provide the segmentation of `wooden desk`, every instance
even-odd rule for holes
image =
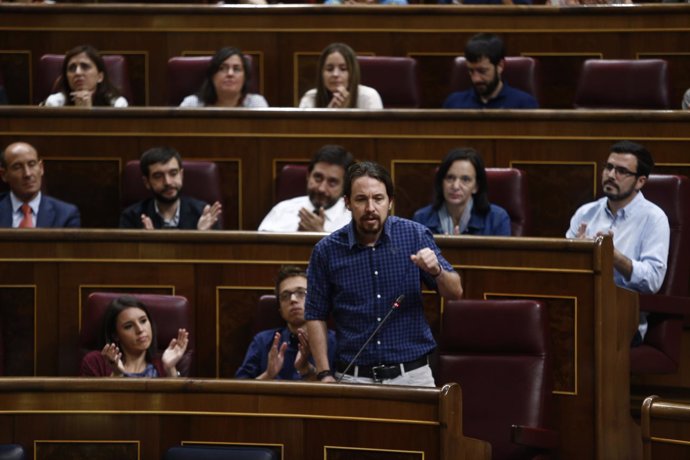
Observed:
[[[382,455],[388,459],[484,460],[491,457],[487,443],[462,436],[461,393],[457,383],[438,388],[415,388],[242,381],[155,379],[0,379],[0,441],[22,444],[28,451],[28,458],[115,458],[125,460],[160,459],[167,449],[180,444],[211,443],[267,446],[276,450],[284,460],[312,460],[354,458],[358,455]]]
[[[686,459],[690,453],[690,414],[690,406],[686,403],[664,400],[656,396],[650,396],[644,400],[641,410],[641,428],[643,443],[644,460],[661,459]]]
[[[348,43],[360,54],[411,56],[419,61],[423,107],[438,108],[449,93],[450,70],[454,58],[463,53],[464,42],[477,31],[490,31],[502,34],[509,54],[535,57],[540,61],[543,75],[541,106],[547,108],[571,108],[582,61],[590,58],[621,59],[664,58],[670,62],[671,89],[670,96],[672,107],[680,108],[681,99],[690,79],[690,46],[687,35],[690,30],[690,4],[566,7],[526,6],[378,5],[362,6],[292,5],[260,7],[237,5],[123,5],[87,4],[24,5],[2,3],[0,7],[0,61],[12,103],[35,103],[36,69],[40,56],[47,53],[63,53],[77,44],[88,43],[107,53],[123,54],[127,56],[136,105],[168,105],[168,88],[166,64],[169,58],[180,55],[208,54],[223,46],[238,46],[259,61],[262,92],[272,106],[296,107],[301,95],[315,84],[315,70],[318,54],[329,43],[337,41]]]
[[[15,333],[6,339],[8,354],[6,372],[10,375],[75,376],[82,303],[90,291],[103,290],[173,293],[186,296],[193,305],[196,340],[196,375],[207,377],[231,377],[243,358],[250,336],[252,313],[261,294],[271,292],[277,267],[286,263],[306,264],[320,234],[279,235],[242,232],[51,230],[0,230],[0,302],[2,319],[13,325]],[[637,296],[613,286],[612,240],[583,241],[533,238],[436,237],[445,256],[461,274],[466,298],[537,298],[548,305],[555,352],[554,365],[556,420],[562,436],[563,459],[630,459],[640,448],[640,438],[630,417],[629,376],[629,343],[637,324]],[[437,331],[443,306],[434,292],[425,294],[425,313],[433,331]]]

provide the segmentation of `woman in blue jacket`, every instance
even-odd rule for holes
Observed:
[[[434,185],[434,200],[432,204],[416,211],[412,219],[426,226],[434,233],[456,235],[464,234],[477,235],[492,235],[511,236],[510,218],[503,208],[489,203],[486,173],[483,160],[476,150],[469,148],[455,148],[450,151],[443,160],[435,176]]]

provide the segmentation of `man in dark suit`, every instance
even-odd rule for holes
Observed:
[[[180,194],[183,184],[183,171],[181,155],[174,149],[169,147],[157,147],[148,150],[141,155],[140,166],[145,187],[152,192],[153,196],[130,206],[121,213],[119,228],[160,229],[197,229],[201,230],[218,229],[220,225],[218,221],[221,211],[221,206],[218,201],[210,205],[196,199]]]
[[[79,209],[74,205],[64,202],[40,193],[44,169],[43,164],[35,148],[28,143],[17,142],[10,145],[0,153],[0,177],[9,185],[10,191],[0,194],[0,228],[31,228],[36,227],[49,228],[72,227],[77,228],[81,226]]]

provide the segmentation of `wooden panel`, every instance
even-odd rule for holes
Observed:
[[[30,85],[31,67],[31,51],[27,50],[19,50],[15,51],[7,50],[2,50],[0,53],[0,72],[4,80],[4,88],[9,104],[23,105],[31,103],[31,89]]]
[[[687,39],[690,10],[689,5],[631,5],[625,8],[611,6],[559,8],[537,5],[527,8],[519,6],[494,6],[414,5],[404,8],[315,5],[274,5],[258,9],[250,5],[138,5],[77,5],[61,4],[43,8],[3,3],[0,7],[0,49],[31,51],[30,68],[17,68],[17,83],[30,81],[40,56],[47,53],[63,53],[78,43],[90,43],[100,49],[125,54],[130,64],[136,103],[144,102],[150,105],[166,105],[168,89],[166,65],[169,58],[200,50],[212,50],[231,45],[256,53],[263,53],[264,94],[271,105],[277,107],[293,107],[306,89],[314,86],[314,68],[296,55],[315,56],[335,38],[349,44],[359,53],[386,56],[411,56],[420,58],[420,77],[423,84],[423,107],[438,107],[447,94],[448,71],[446,58],[461,54],[466,40],[477,31],[493,31],[502,34],[509,54],[544,58],[544,96],[540,102],[543,108],[571,107],[581,60],[592,55],[608,59],[632,59],[654,55],[671,57],[690,52]],[[674,64],[671,76],[675,106],[680,89],[687,86],[687,71]],[[21,104],[28,99],[24,88],[17,99]],[[104,27],[85,28],[84,24],[108,24]]]
[[[279,235],[250,232],[217,232],[171,231],[149,232],[82,230],[26,231],[0,230],[0,259],[11,280],[37,284],[37,310],[47,312],[55,321],[42,324],[37,369],[39,375],[75,375],[80,305],[86,292],[96,288],[173,292],[188,297],[195,311],[196,375],[207,377],[231,377],[242,359],[251,338],[251,318],[259,295],[271,291],[279,265],[288,263],[306,265],[318,235]],[[629,415],[629,342],[637,323],[635,296],[613,287],[612,245],[609,237],[594,241],[527,238],[436,237],[445,256],[461,273],[466,298],[507,297],[532,297],[545,300],[551,314],[557,365],[555,369],[557,418],[562,438],[563,458],[628,458],[635,436]],[[443,307],[436,294],[424,292],[425,313],[433,332],[438,332]],[[367,447],[352,443],[367,436],[359,433],[354,438],[333,436],[330,446]]]
[[[600,170],[610,147],[616,140],[627,139],[642,142],[653,154],[661,172],[690,174],[690,138],[685,135],[690,118],[690,112],[534,111],[459,111],[395,110],[363,112],[308,110],[194,110],[190,109],[74,110],[0,107],[0,145],[20,140],[32,143],[46,162],[47,191],[79,205],[85,228],[115,227],[119,217],[119,165],[139,157],[146,149],[159,145],[171,145],[180,151],[184,158],[216,161],[220,165],[225,201],[224,217],[226,229],[255,229],[273,205],[274,173],[286,162],[305,161],[325,143],[338,143],[350,150],[357,159],[378,161],[390,170],[396,182],[395,212],[405,218],[430,201],[432,190],[427,174],[451,148],[463,146],[473,147],[481,153],[488,167],[517,167],[527,172],[536,236],[563,236],[574,209],[597,196]]]
[[[31,376],[35,374],[35,337],[34,333],[36,317],[36,291],[35,286],[15,286],[3,284],[0,288],[0,336],[3,342],[4,354],[0,356],[0,375],[25,376]],[[3,282],[8,282],[3,277]]]
[[[0,380],[0,419],[11,419],[14,425],[5,433],[12,442],[21,443],[27,451],[27,457],[42,459],[69,458],[161,458],[168,448],[182,444],[266,445],[279,449],[284,459],[323,460],[326,447],[344,451],[358,450],[381,452],[387,458],[396,459],[423,458],[431,460],[465,460],[489,458],[488,444],[462,436],[460,390],[456,383],[440,388],[386,388],[368,385],[330,385],[277,382],[250,382],[170,379],[128,379],[112,380],[80,379]]]

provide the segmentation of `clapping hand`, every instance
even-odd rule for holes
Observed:
[[[183,356],[188,345],[189,333],[183,328],[179,328],[177,337],[172,339],[166,350],[164,352],[162,358],[162,363],[165,370],[169,377],[178,377],[176,366]]]

